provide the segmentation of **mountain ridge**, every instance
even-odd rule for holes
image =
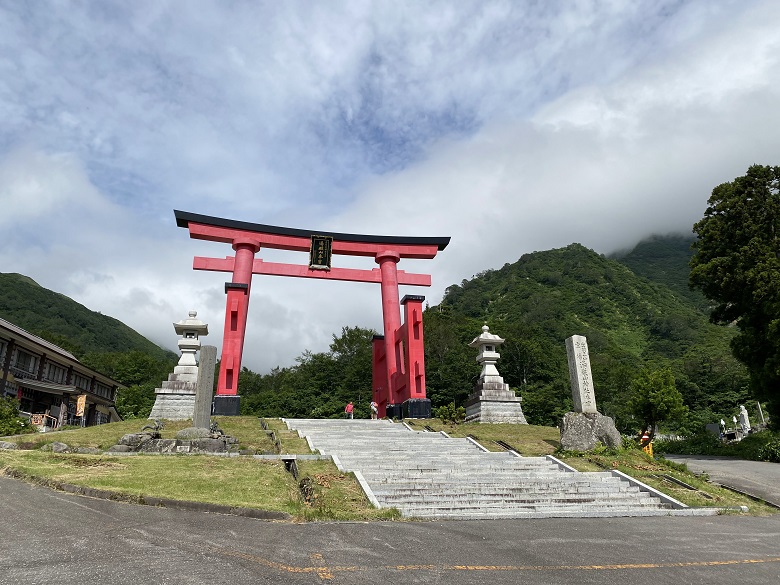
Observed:
[[[0,273],[0,317],[44,339],[62,347],[80,358],[90,352],[104,353],[111,352],[142,351],[158,359],[169,359],[176,354],[159,346],[117,319],[92,310],[61,293],[44,288],[31,278],[17,273]]]

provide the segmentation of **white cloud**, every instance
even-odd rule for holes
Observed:
[[[194,241],[173,222],[173,208],[261,223],[353,233],[452,236],[452,244],[433,261],[401,261],[399,269],[433,274],[433,289],[407,288],[400,293],[423,293],[435,304],[447,286],[533,251],[580,242],[603,253],[627,246],[653,232],[686,231],[701,216],[712,186],[742,174],[751,163],[777,164],[780,9],[773,1],[568,3],[457,2],[232,3],[199,1],[194,7],[157,1],[117,4],[2,4],[0,19],[0,270],[21,272],[174,348],[173,323],[195,308],[212,331],[206,342],[220,345],[227,275],[191,271],[193,255],[222,257],[232,252],[224,245]],[[305,349],[322,351],[345,324],[381,328],[379,286],[256,276],[250,306],[245,365],[260,371],[290,363]],[[371,259],[337,261],[371,269]],[[274,261],[280,254],[264,250],[258,256]],[[291,254],[280,261],[306,262]]]
[[[773,5],[757,10],[726,26],[684,43],[679,54],[668,54],[607,84],[579,88],[546,105],[529,122],[497,118],[467,140],[445,141],[431,149],[427,159],[393,176],[373,178],[364,187],[358,202],[339,219],[339,227],[359,224],[375,231],[454,236],[451,246],[432,262],[438,275],[435,292],[485,269],[515,261],[523,253],[563,246],[576,241],[605,253],[629,246],[651,233],[688,232],[703,213],[711,188],[744,172],[751,163],[772,164],[780,158],[780,144],[776,139],[780,93],[779,9]]]

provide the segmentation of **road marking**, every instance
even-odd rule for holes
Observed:
[[[486,571],[503,572],[514,571],[518,572],[527,571],[627,570],[702,567],[772,563],[780,562],[780,557],[772,557],[760,559],[740,559],[716,561],[703,561],[652,563],[607,564],[597,565],[437,565],[433,564],[366,566],[322,566],[300,567],[269,560],[257,555],[216,547],[213,551],[226,556],[239,558],[287,573],[315,573],[323,580],[333,579],[336,573],[351,572],[366,572],[380,570],[403,571]],[[313,554],[309,556],[314,560],[322,560],[322,554]]]

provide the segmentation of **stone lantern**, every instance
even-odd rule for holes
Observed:
[[[182,337],[178,342],[178,346],[182,354],[178,363],[179,366],[197,366],[195,355],[200,348],[201,344],[199,337],[208,335],[208,325],[197,319],[197,311],[189,311],[188,318],[173,324],[175,329],[176,333]]]
[[[200,337],[208,335],[208,325],[197,319],[197,311],[189,311],[188,318],[173,324],[176,334],[182,337],[178,341],[178,346],[181,352],[181,356],[173,372],[168,376],[168,380],[162,382],[161,387],[155,389],[155,403],[149,416],[150,419],[186,420],[193,418],[198,378],[198,365],[196,359],[196,354],[201,346]]]
[[[521,398],[517,396],[504,381],[495,364],[500,357],[497,349],[505,340],[496,335],[489,332],[489,326],[483,325],[481,334],[468,345],[479,350],[476,360],[482,367],[479,379],[473,392],[469,397],[466,403],[466,422],[503,423],[527,424],[521,406]]]
[[[480,380],[494,383],[501,384],[503,390],[504,382],[496,367],[496,362],[501,357],[497,351],[497,347],[505,342],[505,340],[496,335],[490,333],[487,325],[482,326],[482,334],[474,339],[468,346],[480,350],[476,360],[483,367],[480,376]]]

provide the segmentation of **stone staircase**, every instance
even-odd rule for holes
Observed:
[[[287,426],[307,439],[311,449],[332,457],[340,470],[353,472],[375,506],[397,508],[404,517],[461,519],[637,516],[717,513],[717,509],[693,509],[661,494],[650,494],[650,488],[617,473],[602,472],[584,473],[574,471],[552,457],[521,457],[509,452],[489,452],[470,439],[454,439],[439,433],[413,431],[402,424],[383,420],[285,419]]]

